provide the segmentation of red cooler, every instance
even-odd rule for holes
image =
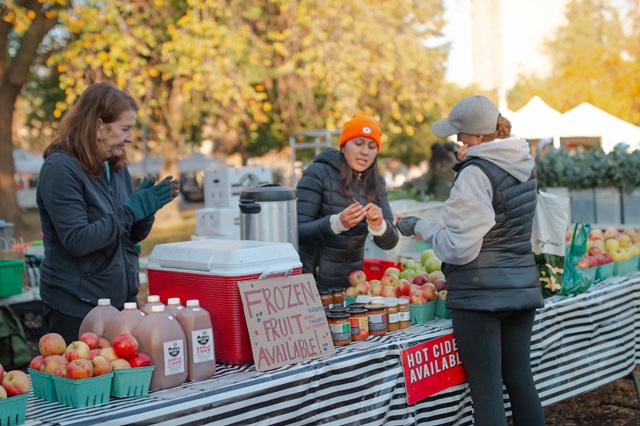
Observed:
[[[253,362],[251,346],[237,283],[241,281],[300,274],[302,266],[298,255],[292,244],[246,240],[228,240],[205,239],[156,245],[150,256],[148,266],[148,278],[150,294],[158,294],[165,305],[169,297],[178,297],[182,300],[198,299],[201,306],[211,314],[215,346],[215,357],[217,362],[236,365],[249,364]]]

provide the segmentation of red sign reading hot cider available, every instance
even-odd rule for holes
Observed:
[[[401,351],[400,353],[406,384],[408,404],[413,404],[452,386],[465,382],[466,377],[458,351],[457,345],[453,334],[449,334]]]

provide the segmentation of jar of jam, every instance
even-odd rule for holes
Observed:
[[[399,328],[398,320],[399,322],[398,313],[398,305],[397,298],[384,298],[384,304],[386,309],[387,319],[387,332],[397,331]]]
[[[350,315],[345,312],[339,313],[329,313],[326,315],[333,343],[336,346],[344,346],[350,344],[351,340],[351,332]]]
[[[410,327],[410,319],[409,300],[403,299],[398,299],[398,322],[400,330],[401,329]]]
[[[368,318],[367,314],[367,310],[363,308],[357,308],[353,309],[348,309],[347,312],[349,315],[349,319],[351,327],[351,341],[365,340],[369,337]]]
[[[332,298],[331,291],[329,290],[319,290],[319,293],[322,305],[326,313],[327,311],[328,313],[329,308],[331,308],[333,303]]]
[[[384,305],[380,304],[373,305],[371,304],[366,306],[368,318],[369,326],[369,334],[375,336],[381,336],[386,334],[387,330],[387,326],[386,309]]]
[[[347,308],[343,306],[335,306],[337,307],[332,307],[329,309],[329,313],[347,313]]]
[[[335,289],[331,289],[331,292],[333,307],[340,306],[346,306],[346,293],[345,289],[339,288],[333,288]]]

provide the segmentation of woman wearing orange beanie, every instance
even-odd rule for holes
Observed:
[[[303,266],[303,273],[313,273],[320,289],[346,288],[349,284],[348,277],[351,271],[363,269],[364,247],[367,236],[371,234],[376,245],[382,249],[388,250],[394,248],[398,241],[398,233],[393,224],[393,217],[387,197],[385,182],[379,173],[376,161],[381,144],[381,124],[371,115],[359,111],[344,125],[339,142],[340,149],[327,148],[306,168],[297,186],[297,210],[299,245],[299,253]]]

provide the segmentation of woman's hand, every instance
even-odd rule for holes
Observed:
[[[460,161],[464,160],[466,157],[467,152],[469,148],[470,147],[466,144],[462,144],[464,145],[458,147],[457,152],[457,159]]]
[[[381,226],[384,219],[382,209],[377,205],[372,203],[368,203],[364,208],[366,211],[366,220],[369,225],[375,228]]]
[[[342,224],[345,228],[350,229],[359,223],[364,219],[367,214],[367,209],[358,203],[354,203],[350,205],[340,213],[340,220]]]

